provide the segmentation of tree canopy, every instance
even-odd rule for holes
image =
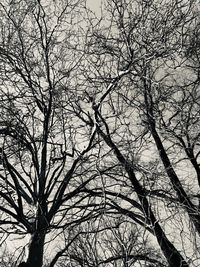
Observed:
[[[200,204],[199,188],[200,184],[200,116],[199,112],[200,98],[199,78],[200,62],[199,58],[200,14],[197,0],[102,0],[100,12],[91,11],[86,0],[32,0],[3,0],[0,4],[0,94],[0,214],[1,244],[4,249],[2,256],[2,265],[36,267],[76,266],[97,267],[141,266],[156,267],[192,267],[199,266]],[[9,244],[15,239],[15,249],[9,249]]]

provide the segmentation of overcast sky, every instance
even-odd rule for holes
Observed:
[[[100,7],[101,0],[87,0],[88,6],[88,8],[89,6],[92,10],[97,11],[101,8]]]

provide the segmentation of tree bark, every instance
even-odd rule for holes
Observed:
[[[43,257],[44,247],[45,235],[46,235],[45,231],[41,231],[39,232],[35,232],[32,237],[32,239],[29,250],[29,254],[27,262],[28,266],[29,267],[42,267],[43,265]]]

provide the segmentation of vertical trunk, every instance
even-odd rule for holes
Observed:
[[[44,247],[45,235],[46,235],[45,231],[40,231],[42,232],[35,232],[33,235],[29,250],[29,254],[27,262],[28,263],[28,267],[42,267],[43,265],[43,255]]]
[[[38,204],[38,209],[37,216],[35,219],[35,225],[30,246],[29,249],[29,253],[27,263],[28,263],[28,267],[41,267],[43,266],[43,262],[44,246],[45,238],[49,224],[48,220],[47,219],[47,203],[46,198],[43,198]]]

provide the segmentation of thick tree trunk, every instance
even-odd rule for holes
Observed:
[[[46,235],[45,231],[40,231],[42,232],[35,232],[33,235],[29,250],[29,254],[27,262],[28,263],[28,267],[42,267],[43,265],[43,255],[44,247],[45,235]]]

